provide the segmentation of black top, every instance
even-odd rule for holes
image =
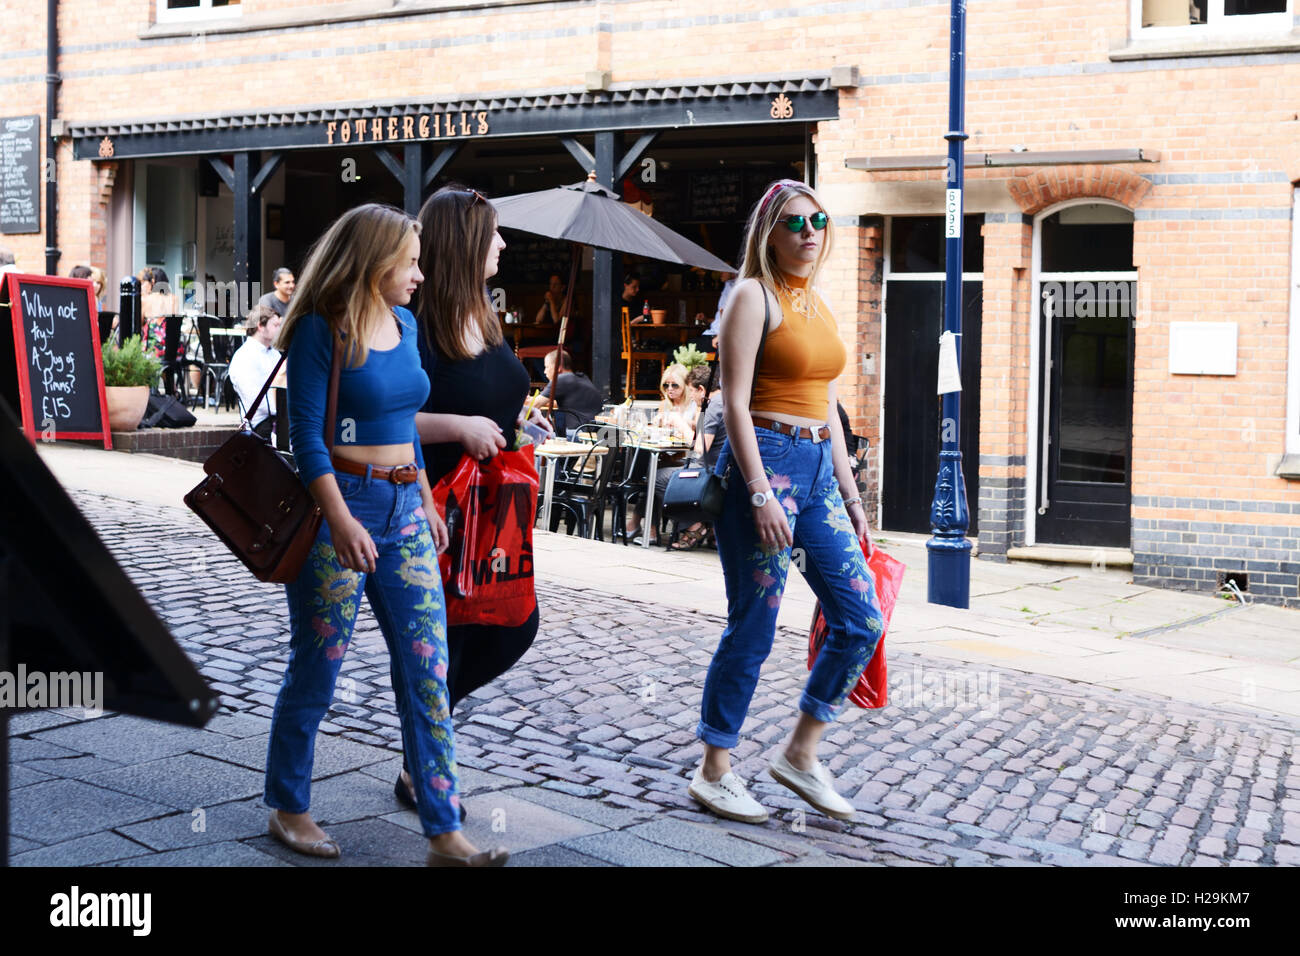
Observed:
[[[430,394],[421,412],[487,417],[495,421],[505,435],[508,448],[513,448],[518,418],[528,394],[531,378],[506,341],[467,361],[452,361],[428,341],[421,323],[419,343],[421,363],[430,380]],[[453,470],[463,454],[463,448],[458,442],[422,445],[427,473],[431,486]]]
[[[570,429],[592,421],[601,411],[604,406],[604,397],[587,376],[581,373],[564,372],[556,379],[557,403],[559,410],[566,413],[565,428]],[[549,397],[551,388],[549,382],[542,392],[543,396]]]

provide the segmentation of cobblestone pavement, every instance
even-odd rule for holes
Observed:
[[[965,667],[912,654],[889,653],[891,705],[880,711],[851,710],[827,733],[822,755],[859,812],[850,824],[826,819],[768,778],[764,767],[789,729],[805,671],[803,636],[782,631],[763,675],[733,762],[773,816],[763,827],[718,820],[697,808],[684,791],[700,752],[694,736],[703,677],[721,629],[720,619],[672,605],[667,594],[620,595],[541,585],[542,627],[535,646],[512,671],[462,704],[456,739],[471,840],[511,845],[515,863],[545,865],[1292,865],[1300,863],[1300,768],[1292,762],[1300,722],[1231,709],[1208,708],[991,667]],[[267,838],[260,796],[266,734],[285,656],[287,614],[281,588],[255,582],[188,512],[79,493],[77,503],[223,700],[223,710],[201,731],[110,715],[87,721],[61,712],[36,712],[13,720],[13,859],[14,864],[338,865],[296,856]],[[365,608],[317,752],[313,811],[345,848],[344,864],[418,863],[422,855],[415,814],[399,810],[391,793],[400,744],[383,639]]]

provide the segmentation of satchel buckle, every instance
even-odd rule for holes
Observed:
[[[199,500],[204,501],[212,497],[219,492],[223,484],[223,479],[219,473],[214,473],[207,478],[203,483],[197,496]]]
[[[287,499],[283,499],[277,503],[277,509],[286,516],[290,514],[292,510],[292,502]]]
[[[274,529],[264,524],[259,535],[249,546],[249,552],[258,552],[263,550],[274,534]]]

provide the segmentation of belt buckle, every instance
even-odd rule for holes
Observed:
[[[418,469],[413,465],[405,465],[403,466],[397,466],[389,469],[388,479],[391,483],[398,484],[402,484],[411,483],[416,480]]]

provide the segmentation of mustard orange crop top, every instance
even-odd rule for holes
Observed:
[[[828,385],[843,372],[847,355],[829,308],[815,291],[806,288],[806,277],[783,275],[787,288],[777,288],[776,293],[781,308],[782,323],[769,331],[758,372],[751,409],[825,421],[828,413]]]

